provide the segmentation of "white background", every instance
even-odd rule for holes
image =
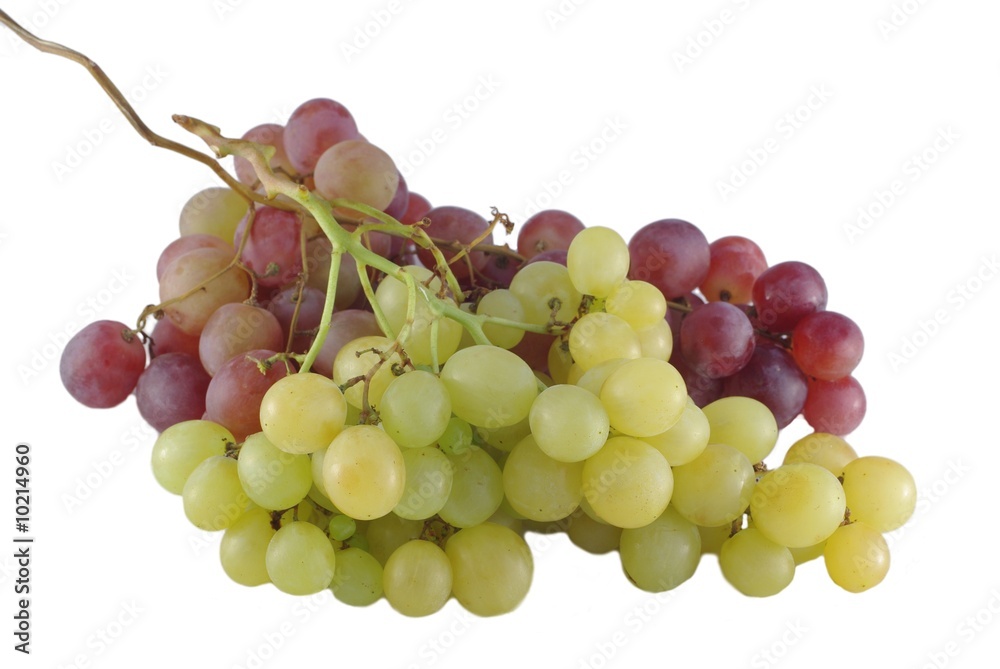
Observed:
[[[384,667],[629,666],[814,667],[986,667],[1000,652],[1000,576],[996,569],[996,472],[1000,464],[996,423],[997,230],[998,4],[981,0],[918,3],[914,0],[647,2],[550,2],[266,2],[262,0],[178,0],[171,2],[4,0],[2,8],[49,38],[75,47],[101,63],[155,130],[191,143],[170,122],[172,112],[202,117],[235,136],[257,123],[280,121],[309,97],[333,97],[351,108],[363,133],[398,159],[418,163],[408,183],[435,203],[505,210],[516,219],[563,174],[564,185],[550,204],[627,234],[658,217],[688,218],[711,238],[738,233],[757,240],[772,263],[796,258],[814,265],[828,280],[830,309],[850,314],[866,332],[866,355],[856,374],[868,392],[868,417],[849,440],[861,454],[884,454],[908,465],[921,491],[912,522],[890,537],[893,565],[883,585],[853,596],[831,584],[820,561],[804,565],[787,591],[766,601],[744,598],[726,584],[710,556],[690,582],[659,598],[636,590],[624,579],[616,556],[591,557],[561,540],[529,535],[536,558],[533,589],[518,611],[496,619],[471,618],[454,600],[429,619],[405,619],[382,603],[352,610],[327,597],[295,599],[268,588],[247,589],[229,582],[217,561],[218,536],[192,530],[177,498],[156,486],[147,461],[155,434],[141,422],[132,401],[110,411],[76,406],[59,385],[57,357],[66,334],[99,317],[131,322],[156,296],[153,266],[161,248],[176,236],[180,205],[212,179],[207,169],[141,142],[81,67],[26,48],[0,29],[0,190],[0,262],[5,280],[0,477],[0,656],[5,667],[227,667],[368,666]],[[32,445],[32,656],[13,652],[13,448],[21,440]],[[782,434],[773,462],[807,427],[796,422]],[[725,198],[719,190],[736,169],[754,173]],[[898,180],[898,196],[879,213],[877,195]],[[848,234],[861,206],[881,215]],[[445,133],[432,152],[414,153],[437,127]],[[354,53],[344,51],[366,27],[376,35]],[[764,165],[740,165],[772,140]],[[60,175],[55,163],[76,164]]]

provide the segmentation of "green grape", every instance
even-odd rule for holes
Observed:
[[[405,483],[405,471],[402,454],[395,442],[379,428],[369,425],[356,425],[344,429],[331,443],[323,459],[324,486],[331,502],[345,514],[357,519],[373,519],[389,513],[399,502],[403,494]]]
[[[529,366],[513,352],[491,346],[477,345],[462,350],[453,355],[443,369],[441,376],[451,398],[452,410],[456,415],[472,424],[490,429],[512,425],[519,422],[528,416],[531,405],[538,393],[537,380]]]
[[[718,399],[702,408],[710,426],[710,442],[727,444],[741,451],[753,463],[761,462],[773,449],[777,441],[778,429],[773,415],[763,403],[749,397],[734,396]]]
[[[336,541],[345,541],[354,535],[357,529],[357,525],[355,519],[342,514],[338,514],[331,517],[328,524],[328,531],[330,538]]]
[[[545,389],[536,398],[529,413],[529,427],[536,444],[548,457],[564,462],[575,462],[587,459],[599,450],[608,438],[610,426],[608,416],[599,399],[584,389],[573,385],[558,384]]]
[[[257,507],[244,512],[224,533],[220,545],[220,561],[225,572],[234,582],[247,586],[256,586],[270,582],[265,563],[265,557],[268,545],[276,531],[271,524],[271,511]]]
[[[719,560],[721,569],[724,577],[741,593],[748,596],[763,597],[775,595],[790,584],[794,576],[795,562],[789,549],[768,539],[755,528],[748,528],[740,531],[722,544]]]
[[[583,493],[593,510],[600,518],[613,525],[624,528],[636,528],[644,526],[652,522],[663,513],[671,498],[674,483],[671,469],[664,457],[651,446],[637,439],[626,436],[610,437],[604,446],[593,456],[585,461],[582,475]]]
[[[673,351],[673,335],[668,321],[663,320],[653,325],[637,330],[636,333],[639,339],[642,357],[651,358],[668,361]]]
[[[848,462],[858,458],[856,451],[841,437],[829,433],[815,432],[796,441],[787,451],[783,461],[784,464],[799,462],[811,462],[827,469],[836,476],[840,476]]]
[[[496,289],[486,294],[479,302],[476,309],[476,313],[517,322],[524,322],[525,316],[525,310],[519,298],[508,289]],[[506,349],[511,349],[521,341],[524,335],[524,330],[508,326],[491,323],[483,323],[483,331],[493,345]]]
[[[263,433],[274,446],[289,453],[298,454],[312,453],[327,446],[344,427],[347,411],[347,404],[343,394],[333,380],[316,373],[298,373],[283,377],[268,389],[261,402],[260,421]]]
[[[533,570],[533,562],[529,547],[522,537],[509,528],[488,522],[460,530],[449,539],[445,547],[445,551],[451,565],[453,578],[452,591],[456,598],[464,607],[475,615],[484,616],[500,615],[514,610],[525,597],[530,587]]]
[[[547,366],[550,378],[557,384],[566,383],[571,369],[575,367],[573,358],[570,352],[568,342],[558,336],[553,340],[548,352],[547,359]]]
[[[443,435],[448,426],[452,414],[451,401],[446,387],[438,377],[426,371],[416,370],[397,376],[386,388],[379,406],[379,413],[385,432],[400,446],[406,448],[418,448],[432,445]]]
[[[777,543],[791,548],[810,546],[826,540],[843,521],[846,508],[845,492],[837,478],[826,469],[811,463],[794,463],[781,466],[765,474],[758,482],[751,497],[750,510],[755,526],[768,538]]]
[[[424,520],[438,513],[447,501],[451,492],[454,478],[452,464],[446,455],[436,448],[430,447],[404,449],[402,454],[405,471],[405,487],[401,498],[392,511],[400,517],[415,520]]]
[[[442,608],[451,595],[452,585],[452,569],[448,557],[442,549],[432,542],[417,539],[407,542],[395,550],[386,562],[383,572],[383,585],[385,597],[393,608],[407,616],[425,616],[436,612]]]
[[[625,279],[629,269],[630,257],[628,246],[620,234],[613,229],[601,226],[591,226],[582,230],[574,236],[567,251],[567,267],[570,278],[574,286],[580,293],[601,298],[608,297]]]
[[[334,549],[329,539],[323,531],[311,523],[299,521],[293,521],[280,528],[271,539],[266,550],[265,561],[267,572],[271,580],[278,589],[289,594],[301,596],[315,594],[329,587],[334,576],[336,558]]]
[[[438,444],[443,452],[450,455],[455,455],[460,454],[467,450],[472,443],[473,435],[473,431],[469,423],[453,415],[449,420],[446,428],[443,434],[438,438]]]
[[[179,227],[181,237],[196,234],[210,234],[220,238],[230,244],[234,243],[234,235],[239,223],[248,211],[247,201],[238,193],[227,187],[211,187],[202,190],[192,196],[183,206],[180,214]]]
[[[351,341],[344,345],[336,355],[333,365],[333,381],[342,387],[349,381],[367,375],[374,366],[380,363],[380,354],[392,348],[392,341],[384,337],[376,336],[364,336]],[[370,405],[377,407],[386,388],[394,379],[393,366],[401,365],[402,361],[398,354],[394,352],[378,368],[372,376],[369,384],[368,399]],[[359,409],[363,408],[364,382],[358,381],[344,391],[344,396],[349,405]],[[355,423],[350,418],[350,410],[344,423]]]
[[[486,521],[499,507],[503,499],[503,481],[500,467],[486,451],[476,446],[470,446],[469,450],[457,456],[447,456],[453,466],[453,484],[448,500],[438,513],[446,523],[456,527],[470,527]]]
[[[319,507],[334,513],[340,513],[336,507],[323,492],[322,493],[314,482],[308,494],[308,498]]]
[[[336,552],[334,575],[330,587],[336,599],[348,605],[361,607],[369,605],[379,600],[383,593],[383,568],[376,558],[369,553],[357,547],[350,547]]]
[[[628,323],[618,316],[602,312],[593,312],[583,316],[573,326],[569,335],[569,352],[574,360],[584,372],[605,361],[616,359],[635,359],[641,357],[642,353],[639,337]]]
[[[212,531],[223,530],[229,527],[244,513],[250,502],[240,483],[236,461],[228,457],[218,455],[207,458],[196,467],[185,483],[182,493],[184,510],[187,517],[197,528]]]
[[[555,310],[555,321],[568,323],[576,316],[583,296],[572,284],[567,267],[550,261],[538,261],[521,267],[511,280],[509,289],[520,301],[524,309],[524,322],[533,325],[547,325],[552,319]]]
[[[890,564],[890,555],[888,546],[883,536],[875,529],[863,522],[855,522],[840,527],[827,539],[824,551],[824,560],[829,575],[835,583],[849,592],[858,593],[878,585],[886,577]]]
[[[431,365],[435,363],[433,340],[434,329],[432,325],[437,322],[436,364],[442,364],[458,349],[463,329],[459,323],[449,318],[435,315],[426,297],[418,290],[414,318],[410,331],[402,343],[411,361],[416,364]],[[376,301],[383,311],[389,325],[398,337],[406,321],[409,294],[406,283],[390,274],[379,285],[375,293]],[[414,277],[418,283],[423,283],[433,292],[440,293],[442,281],[430,270],[424,267],[409,265],[401,270]]]
[[[228,429],[216,423],[205,420],[189,420],[170,426],[159,435],[152,448],[152,468],[154,476],[159,484],[172,493],[180,495],[188,478],[197,466],[209,457],[224,455],[228,446],[234,443],[234,437]]]
[[[369,552],[377,559],[380,564],[384,565],[391,554],[400,546],[410,540],[419,538],[424,528],[424,522],[404,519],[391,512],[385,516],[371,520],[365,533],[369,546]]]
[[[571,515],[566,532],[568,537],[575,545],[592,554],[602,554],[611,552],[618,548],[622,531],[621,528],[594,520],[582,510]]]
[[[294,454],[278,449],[262,432],[248,436],[242,446],[239,454],[238,465],[239,480],[248,497],[256,504],[264,508],[277,510],[286,509],[296,505],[306,497],[312,485],[312,469],[310,457],[304,454]]]
[[[826,544],[826,540],[817,544],[811,546],[790,548],[789,549],[797,566],[798,565],[823,556]]]
[[[659,288],[645,281],[637,280],[626,280],[621,283],[608,295],[605,305],[606,311],[622,318],[638,331],[660,324],[666,324],[667,302]]]
[[[626,359],[613,359],[598,364],[590,369],[585,371],[581,370],[581,373],[577,379],[571,382],[598,397],[605,381],[610,375],[627,361]]]
[[[701,552],[704,554],[709,553],[718,555],[721,551],[722,546],[730,537],[732,525],[723,525],[714,527],[698,526],[699,533],[701,538]]]
[[[673,468],[674,485],[671,503],[678,513],[695,524],[710,527],[725,525],[742,516],[748,506],[756,481],[753,466],[743,453],[727,444],[708,444],[700,455],[689,463]]]
[[[912,515],[915,509],[917,494],[915,481],[907,469],[893,459],[877,456],[863,456],[848,462],[843,469],[843,487],[852,519],[863,522],[878,532],[889,532],[902,526]]]
[[[529,412],[529,416],[518,422],[513,425],[489,429],[476,426],[475,430],[477,435],[482,441],[498,450],[508,452],[518,443],[531,432],[529,419],[531,414]]]
[[[344,542],[348,547],[357,548],[366,552],[370,552],[370,544],[366,535],[356,533]]]
[[[684,465],[692,461],[703,453],[709,442],[710,428],[708,421],[701,409],[688,397],[685,407],[681,414],[680,418],[671,428],[660,434],[642,438],[642,440],[656,448],[667,460],[674,467]]]
[[[309,454],[311,465],[311,475],[314,487],[322,496],[328,500],[328,496],[325,489],[325,484],[323,474],[323,463],[328,446]]]
[[[609,416],[612,427],[627,435],[635,437],[647,437],[659,434],[670,428],[679,420],[687,401],[687,393],[685,383],[679,372],[666,361],[644,358],[627,361],[610,374],[601,387],[600,398]]]
[[[566,517],[576,509],[582,496],[581,481],[584,463],[559,461],[552,458],[540,449],[533,436],[529,435],[514,447],[504,465],[502,476],[505,497],[516,512],[528,519],[538,521],[553,521]]]
[[[688,579],[694,574],[701,557],[701,536],[696,526],[679,515],[672,507],[668,507],[663,514],[650,523],[642,527],[623,530],[620,541],[620,557],[627,576],[640,589],[651,592],[661,592],[673,589]]]

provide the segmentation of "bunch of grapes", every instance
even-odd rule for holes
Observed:
[[[514,231],[506,215],[432,204],[409,189],[390,156],[361,135],[349,110],[333,100],[315,99],[298,106],[285,125],[264,124],[231,141],[196,119],[177,117],[220,155],[234,155],[239,188],[211,188],[194,195],[180,213],[180,237],[164,249],[157,265],[161,302],[144,310],[135,328],[112,321],[93,322],[72,339],[61,358],[61,377],[71,395],[89,407],[113,407],[134,394],[141,416],[160,432],[152,453],[153,473],[165,489],[182,497],[186,517],[198,528],[222,532],[221,567],[234,581],[306,596],[328,588],[346,604],[364,606],[382,598],[406,616],[431,615],[453,596],[473,614],[494,615],[512,611],[528,592],[534,566],[524,532],[563,530],[573,543],[592,553],[619,551],[627,578],[644,591],[668,591],[691,577],[704,553],[717,552],[724,577],[745,595],[772,596],[790,584],[797,564],[822,555],[834,583],[857,593],[882,582],[890,562],[883,534],[904,524],[917,498],[913,478],[900,464],[882,457],[860,457],[844,439],[865,415],[864,394],[851,374],[862,356],[862,332],[848,317],[825,310],[828,289],[815,269],[798,261],[768,266],[758,246],[742,236],[709,241],[693,224],[673,218],[652,222],[627,241],[609,227],[587,226],[566,211],[544,210],[522,223],[515,248],[494,241],[497,226]],[[782,428],[801,413],[816,432],[792,444],[779,467],[765,466]]]

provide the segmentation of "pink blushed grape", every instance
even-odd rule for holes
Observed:
[[[101,320],[89,324],[73,336],[64,348],[60,361],[60,375],[63,385],[74,399],[91,408],[109,408],[120,404],[132,393],[145,366],[146,353],[140,338],[129,330],[127,326],[117,321]]]

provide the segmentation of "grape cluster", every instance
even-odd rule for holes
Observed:
[[[234,581],[306,596],[329,588],[340,601],[363,607],[384,596],[393,608],[411,617],[432,614],[453,596],[473,614],[494,615],[512,611],[527,594],[534,567],[524,532],[563,530],[572,542],[593,554],[618,550],[628,579],[644,590],[663,592],[690,578],[704,553],[717,552],[724,577],[748,596],[774,595],[790,583],[796,564],[822,555],[833,581],[849,591],[864,591],[883,580],[890,560],[882,534],[901,526],[915,509],[916,485],[904,467],[884,457],[860,457],[844,439],[865,414],[864,394],[851,375],[864,349],[861,331],[848,317],[825,310],[827,289],[816,269],[798,261],[768,266],[758,245],[741,236],[709,242],[693,224],[667,218],[644,226],[627,242],[612,228],[585,225],[566,211],[544,210],[522,223],[515,248],[494,243],[495,228],[510,222],[495,209],[490,219],[458,206],[433,206],[406,183],[388,154],[362,137],[349,110],[333,100],[315,99],[298,106],[285,125],[262,124],[233,141],[196,127],[217,152],[236,154],[235,173],[246,189],[210,188],[193,196],[180,213],[180,237],[164,249],[156,266],[161,302],[144,310],[136,329],[110,320],[89,324],[67,344],[61,362],[61,377],[70,394],[88,407],[115,407],[134,393],[140,414],[160,432],[152,451],[153,473],[163,488],[182,497],[185,515],[198,528],[222,532],[221,566]],[[801,413],[816,432],[794,443],[774,470],[765,465],[783,427]]]

